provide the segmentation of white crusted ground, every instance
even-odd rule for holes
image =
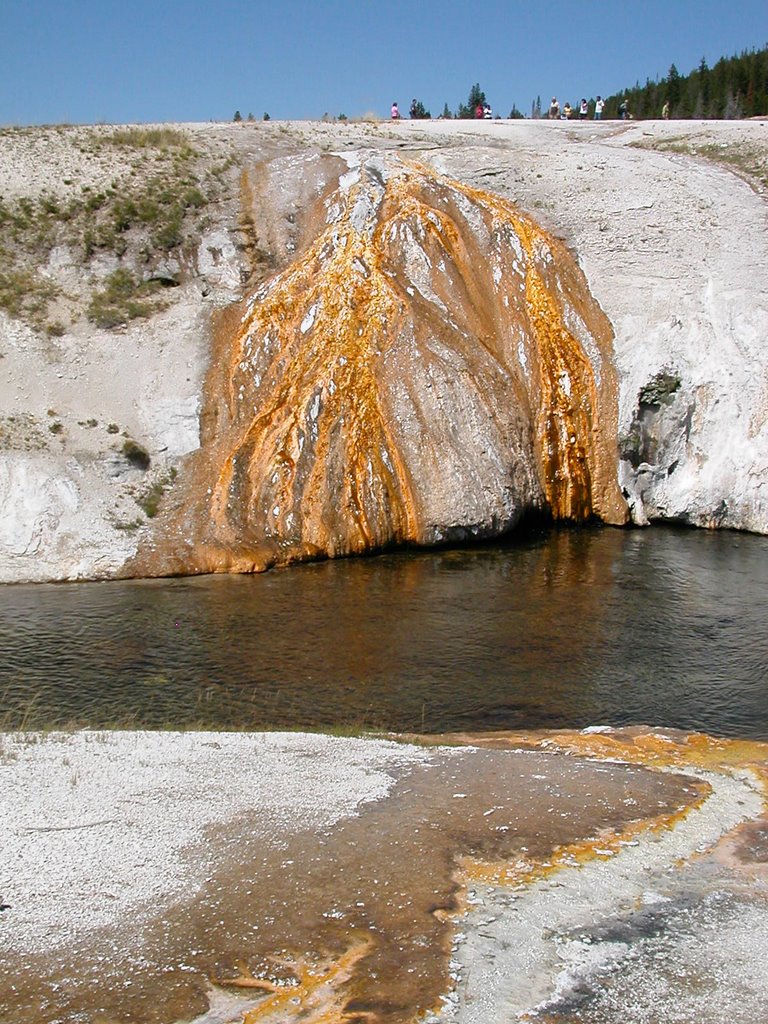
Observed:
[[[436,765],[447,749],[303,734],[87,733],[0,735],[0,890],[2,955],[20,963],[41,953],[66,960],[104,928],[113,954],[152,921],[162,920],[178,899],[201,890],[229,845],[252,837],[274,845],[307,828],[323,835],[367,802],[385,799],[408,767]],[[482,1024],[548,1016],[599,1024],[631,1020],[646,1024],[662,1018],[682,1024],[715,1024],[727,1018],[745,1024],[759,1020],[768,994],[768,977],[761,951],[768,929],[765,883],[744,883],[701,857],[734,827],[763,813],[763,797],[751,773],[702,774],[713,790],[709,797],[670,831],[644,833],[580,867],[568,865],[542,881],[513,889],[481,887],[469,894],[469,912],[457,921],[451,968],[453,983],[433,1024]],[[228,1024],[261,997],[257,992],[232,995],[216,990],[199,1024]],[[462,763],[479,752],[467,747],[450,749],[458,781]],[[563,754],[561,768],[572,771],[575,759]],[[331,856],[321,841],[314,856]],[[308,904],[324,894],[306,890]],[[121,941],[120,923],[131,924]]]
[[[619,994],[605,988],[605,979],[630,969],[659,985],[659,965],[640,963],[641,946],[627,941],[598,941],[600,923],[613,922],[652,902],[670,899],[655,892],[676,871],[683,872],[682,862],[713,847],[728,830],[761,813],[763,804],[757,780],[745,773],[732,776],[699,773],[713,788],[708,800],[671,831],[639,838],[582,866],[566,867],[538,883],[512,890],[481,886],[469,899],[474,905],[462,922],[453,955],[455,987],[446,1000],[445,1011],[431,1020],[445,1024],[484,1024],[491,1020],[518,1020],[558,1011],[573,1012],[573,996],[591,994],[590,987],[607,1003],[625,1020],[636,999],[633,987],[621,982]],[[695,1010],[696,984],[692,984],[693,1000],[681,978],[675,990],[667,989],[662,1001],[664,1019],[692,1023],[705,1019]],[[721,973],[721,1007],[734,1003],[741,984],[741,965],[735,963]],[[749,968],[761,977],[748,998],[748,1013],[753,1013],[768,995],[768,974],[754,957],[749,957]],[[768,934],[765,906],[747,907],[755,934]],[[669,956],[674,956],[674,941],[703,944],[708,935],[696,935],[695,921],[687,934],[675,936]],[[706,897],[706,886],[699,884],[692,901],[693,907]],[[594,1018],[585,1013],[584,1020],[602,1020],[598,1011]],[[632,1020],[658,1019],[632,1016]]]
[[[0,902],[12,906],[12,928],[3,928],[4,951],[23,955],[72,947],[99,928],[143,915],[158,916],[182,894],[198,889],[218,857],[215,847],[205,841],[206,830],[263,807],[260,836],[278,837],[301,825],[321,829],[355,813],[358,805],[387,796],[393,769],[430,760],[428,749],[383,741],[347,739],[312,734],[154,733],[82,732],[54,734],[0,734]]]

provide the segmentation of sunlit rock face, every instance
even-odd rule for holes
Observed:
[[[595,515],[611,523],[625,522],[625,506],[617,485],[615,380],[611,360],[612,331],[568,250],[508,202],[389,156],[347,156],[347,168],[332,190],[318,178],[316,209],[304,215],[315,231],[289,264],[220,321],[215,362],[209,375],[202,450],[191,472],[184,508],[169,518],[163,549],[171,571],[248,571],[304,557],[345,555],[405,542],[427,544],[503,534],[531,510],[549,511],[557,519],[580,521]]]

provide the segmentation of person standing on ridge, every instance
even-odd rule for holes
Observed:
[[[668,120],[670,116],[670,105],[668,99],[664,104],[662,108],[662,117],[664,120]]]
[[[560,109],[559,104],[556,97],[553,96],[549,107],[548,114],[548,119],[560,119]]]
[[[398,106],[397,102],[393,102],[391,108],[391,118],[394,120],[400,119],[400,115]]]
[[[604,106],[604,101],[599,94],[595,102],[594,119],[597,120],[601,120]]]
[[[579,108],[579,120],[586,120],[588,116],[588,106],[586,98],[582,98]]]

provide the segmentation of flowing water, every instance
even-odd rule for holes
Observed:
[[[663,529],[621,530],[593,528],[530,533],[504,546],[388,554],[373,558],[316,563],[254,576],[213,576],[168,580],[0,587],[0,724],[7,726],[118,725],[133,727],[301,728],[368,727],[427,732],[646,723],[768,739],[768,633],[765,616],[768,579],[768,538],[732,533]]]

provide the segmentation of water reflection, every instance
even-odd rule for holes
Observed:
[[[175,580],[0,588],[0,718],[7,726],[64,724],[244,728],[357,726],[426,731],[648,723],[768,739],[768,645],[764,608],[768,567],[768,538],[698,531],[588,529],[537,533],[508,546],[402,554],[308,565],[251,577],[209,577]]]

